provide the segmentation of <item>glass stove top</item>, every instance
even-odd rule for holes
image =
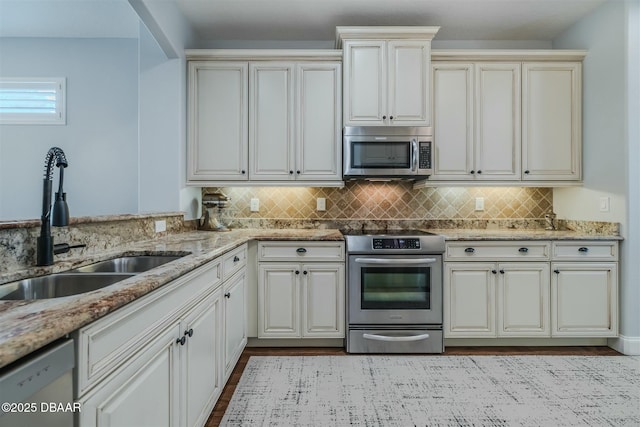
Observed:
[[[396,237],[400,236],[405,237],[411,237],[424,236],[434,235],[436,234],[420,230],[393,229],[391,230],[351,230],[342,232],[343,235],[348,236],[389,236]]]

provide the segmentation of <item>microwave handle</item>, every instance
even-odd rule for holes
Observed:
[[[418,146],[417,141],[414,137],[411,142],[412,148],[412,169],[410,169],[414,172],[418,172]]]

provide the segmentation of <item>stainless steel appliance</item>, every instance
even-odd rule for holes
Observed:
[[[73,401],[73,383],[72,372],[75,365],[75,361],[73,340],[68,339],[46,347],[3,369],[0,373],[0,400],[3,404],[3,409],[0,413],[0,425],[4,427],[27,426],[70,427],[74,425],[74,413],[81,411],[80,404]]]
[[[343,152],[344,166],[343,175],[345,179],[426,179],[433,171],[433,139],[432,128],[428,127],[345,127],[343,135]]]
[[[443,329],[443,271],[442,256],[445,248],[444,237],[419,230],[389,231],[378,234],[363,232],[345,232],[347,259],[347,329],[346,348],[348,353],[440,353],[444,352]]]

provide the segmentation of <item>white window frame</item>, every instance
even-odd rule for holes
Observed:
[[[55,110],[52,112],[38,112],[34,111],[18,112],[11,112],[3,111],[0,105],[0,124],[39,125],[45,124],[52,125],[66,125],[66,78],[0,78],[0,92],[4,89],[14,89],[28,91],[42,89],[55,93]]]

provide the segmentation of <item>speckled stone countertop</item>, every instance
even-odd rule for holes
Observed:
[[[301,229],[266,230],[260,229],[240,229],[227,232],[216,232],[196,231],[169,235],[159,239],[127,245],[96,257],[86,258],[81,261],[58,263],[54,266],[24,271],[18,274],[25,277],[63,271],[102,260],[124,255],[146,255],[158,253],[186,255],[182,258],[99,290],[73,296],[49,299],[22,301],[0,301],[0,368],[80,328],[200,266],[252,239],[265,240],[344,240],[339,230]],[[0,284],[21,278],[14,273],[7,281],[8,275],[0,276]]]
[[[507,241],[512,240],[595,240],[623,240],[622,236],[610,234],[598,234],[569,230],[522,229],[427,229],[426,231],[445,236],[445,240],[503,240]]]
[[[193,231],[168,235],[160,238],[122,246],[96,256],[73,261],[63,261],[49,267],[36,267],[26,270],[0,275],[0,283],[6,283],[23,278],[69,270],[87,264],[124,255],[172,254],[185,256],[177,260],[96,291],[74,296],[51,299],[23,301],[0,301],[0,368],[80,328],[229,251],[252,239],[263,240],[315,240],[336,241],[343,240],[343,236],[337,229],[237,229],[227,232]],[[536,229],[425,229],[431,232],[442,235],[449,240],[622,240],[621,236],[605,233],[598,234],[567,230],[551,231]]]

